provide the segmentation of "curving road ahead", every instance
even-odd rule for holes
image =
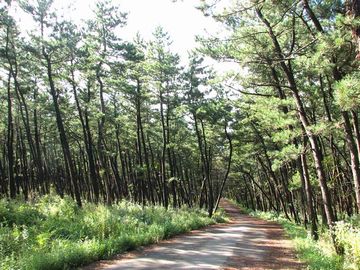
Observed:
[[[294,269],[303,269],[304,267],[295,257],[290,242],[284,237],[282,228],[277,224],[260,220],[240,213],[237,207],[227,201],[223,201],[222,206],[227,211],[231,218],[231,222],[226,224],[211,226],[205,229],[191,232],[143,249],[143,250],[129,253],[124,256],[120,256],[117,260],[99,262],[88,266],[82,269],[87,270],[93,269],[126,270],[189,269]]]

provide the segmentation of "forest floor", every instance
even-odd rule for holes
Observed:
[[[131,270],[162,269],[221,269],[225,270],[246,269],[302,269],[306,267],[296,258],[295,253],[290,241],[285,235],[284,231],[281,226],[275,223],[263,220],[241,213],[240,209],[229,201],[224,200],[221,204],[230,218],[230,222],[226,224],[214,225],[200,230],[196,230],[150,246],[137,249],[137,250],[116,256],[113,260],[100,261],[83,268],[83,270],[104,269],[112,270],[123,269]]]

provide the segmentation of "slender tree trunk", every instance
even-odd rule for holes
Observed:
[[[34,106],[33,114],[34,124],[34,134],[35,146],[38,163],[38,168],[37,166],[38,173],[40,180],[46,181],[47,181],[46,168],[42,158],[41,144],[39,123],[38,122],[38,112],[36,106]],[[38,90],[36,85],[35,84],[33,96],[35,102],[37,102],[38,96]],[[35,180],[38,181],[40,181],[39,180]]]
[[[108,157],[106,153],[105,138],[104,130],[105,126],[105,119],[106,111],[104,95],[104,84],[102,78],[101,72],[102,64],[101,60],[96,69],[96,79],[99,85],[99,89],[100,107],[101,116],[98,123],[98,139],[97,143],[99,160],[101,164],[101,169],[104,173],[100,176],[103,180],[105,186],[106,194],[105,193],[106,199],[106,203],[110,205],[113,199],[111,194],[110,181],[110,176],[108,162]]]
[[[139,165],[141,169],[140,174],[141,197],[142,205],[144,206],[146,202],[145,178],[145,174],[143,170],[143,161],[142,148],[145,147],[142,140],[142,129],[141,108],[141,87],[140,82],[141,81],[137,80],[137,85],[136,90],[137,88],[136,105],[136,115],[137,133],[137,137],[138,157]]]
[[[312,188],[308,171],[308,167],[305,153],[301,153],[300,158],[300,165],[299,163],[300,172],[299,172],[304,182],[304,187],[306,196],[306,201],[307,211],[310,221],[311,225],[310,229],[311,231],[311,235],[314,240],[318,240],[318,235],[316,217],[315,210],[313,202],[313,195]]]
[[[352,119],[353,121],[352,126],[353,124],[353,129],[355,137],[355,141],[357,150],[357,154],[360,160],[360,133],[359,124],[358,115],[356,111],[352,110],[351,113]]]
[[[10,198],[16,198],[16,189],[14,173],[14,151],[13,147],[14,139],[14,129],[12,109],[12,105],[11,82],[11,76],[12,64],[9,53],[10,51],[9,44],[10,46],[10,26],[8,25],[6,29],[6,38],[5,53],[7,60],[8,58],[9,70],[7,84],[7,140],[6,144],[7,150],[7,158],[8,162],[7,173],[9,184]]]
[[[279,212],[277,208],[274,205],[271,199],[259,183],[257,182],[256,181],[253,176],[249,173],[245,172],[246,176],[247,174],[249,178],[252,182],[260,191],[262,195],[266,198],[267,198],[268,201],[270,206],[274,211]],[[246,179],[245,180],[246,182]]]
[[[227,137],[229,144],[229,152],[227,169],[223,180],[221,185],[217,200],[214,209],[214,211],[215,213],[218,207],[222,196],[223,190],[229,175],[231,165],[233,148],[232,141],[231,137],[227,130],[227,124],[225,124],[225,136]]]
[[[201,118],[199,119],[201,126],[203,141],[203,146],[205,162],[205,168],[206,172],[205,173],[207,182],[208,194],[208,212],[210,218],[213,214],[214,210],[214,196],[211,178],[211,152],[210,147],[207,146],[207,141],[206,136],[204,123],[202,119]]]
[[[345,136],[348,148],[350,153],[351,167],[351,168],[353,179],[355,190],[356,202],[358,211],[360,211],[360,178],[359,159],[357,149],[353,136],[351,128],[351,125],[348,113],[344,111],[342,111],[342,116],[344,120],[344,124]]]
[[[69,175],[70,181],[73,187],[76,200],[79,207],[83,206],[82,205],[81,197],[78,182],[76,170],[74,166],[74,163],[72,158],[68,141],[65,131],[62,118],[61,113],[58,102],[58,95],[55,86],[53,78],[52,66],[50,57],[43,49],[43,55],[46,61],[47,74],[50,87],[50,94],[51,94],[55,111],[56,121],[61,143],[64,159]]]
[[[177,203],[176,182],[174,178],[175,177],[174,162],[173,158],[171,154],[171,150],[168,146],[167,149],[167,154],[169,163],[170,175],[171,180],[172,178],[171,185],[171,189],[173,200],[173,207],[176,208],[177,204]],[[171,144],[170,143],[170,131],[169,116],[170,112],[169,105],[168,97],[167,100],[167,105],[165,121],[166,125],[166,137],[167,145]]]
[[[203,199],[202,201],[203,195],[203,191],[205,187],[206,183],[207,172],[205,156],[203,149],[203,145],[201,135],[199,128],[198,121],[196,114],[196,112],[193,112],[193,115],[195,128],[198,144],[198,146],[200,154],[203,175],[203,179],[201,182],[200,193],[199,198],[200,208],[201,208],[203,204]]]
[[[12,75],[14,83],[16,96],[19,104],[21,118],[25,128],[26,135],[30,150],[30,154],[35,164],[38,173],[37,177],[39,182],[41,183],[44,181],[43,176],[44,176],[43,171],[41,159],[41,153],[37,153],[34,144],[32,137],[30,125],[30,121],[29,112],[26,100],[24,96],[23,91],[20,86],[18,79],[18,65],[16,48],[14,42],[10,42],[11,44],[12,55],[11,59],[7,53],[7,58],[9,63],[11,75]]]
[[[126,164],[123,150],[121,145],[120,138],[120,133],[118,125],[116,129],[116,134],[117,146],[119,154],[121,165],[121,170],[123,182],[122,190],[123,194],[122,195],[126,198],[128,195],[128,178],[126,170]]]
[[[81,108],[79,99],[77,91],[77,87],[75,81],[75,76],[73,68],[71,71],[71,78],[70,83],[71,83],[75,101],[78,112],[79,117],[82,128],[83,136],[84,141],[89,165],[89,176],[94,196],[93,195],[93,200],[96,204],[99,200],[99,188],[96,170],[95,165],[91,134],[88,125],[88,118],[87,113],[84,118],[83,112]],[[88,94],[88,98],[87,103],[91,102],[90,101],[90,94]],[[88,91],[90,91],[90,87],[88,84]]]
[[[160,114],[161,118],[162,134],[162,138],[163,142],[162,145],[161,166],[161,176],[163,187],[163,196],[164,204],[165,208],[168,208],[168,191],[166,175],[166,150],[167,146],[166,139],[166,129],[164,112],[164,108],[163,95],[162,90],[160,90]]]
[[[12,106],[11,87],[10,82],[11,84],[11,77],[10,72],[8,76],[7,89],[7,118],[8,116],[7,123],[7,146],[8,168],[8,178],[9,184],[10,198],[15,198],[16,196],[16,187],[14,173],[14,150],[13,146],[14,140],[14,128],[12,110]]]

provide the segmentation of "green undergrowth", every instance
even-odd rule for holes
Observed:
[[[333,228],[337,239],[343,246],[346,253],[342,256],[337,255],[332,244],[330,233],[329,229],[322,228],[320,231],[320,239],[317,241],[312,240],[308,231],[302,226],[300,226],[288,220],[283,216],[273,212],[247,211],[250,215],[263,219],[277,222],[283,226],[288,236],[291,238],[300,260],[307,264],[307,269],[316,270],[360,270],[360,236],[359,217],[354,217],[350,220],[338,222]]]
[[[73,200],[69,198],[62,199],[57,196],[46,196],[33,203],[26,203],[19,201],[0,200],[0,269],[4,270],[11,269],[71,269],[101,259],[108,258],[115,254],[133,249],[139,246],[151,244],[174,235],[202,227],[207,225],[225,221],[224,215],[221,211],[210,218],[203,210],[186,208],[176,209],[168,209],[158,206],[148,206],[144,207],[125,201],[111,206],[97,205],[89,203],[85,203],[82,209],[78,208]]]

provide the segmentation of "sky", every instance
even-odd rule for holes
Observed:
[[[128,26],[123,30],[126,30],[125,34],[131,37],[138,30],[146,39],[151,38],[151,34],[157,25],[162,25],[169,33],[173,40],[174,50],[184,53],[196,46],[195,41],[195,34],[205,34],[205,28],[210,32],[215,33],[219,27],[211,18],[203,16],[201,12],[194,7],[200,1],[188,0],[173,2],[169,0],[124,0],[120,2],[124,8],[130,11],[129,15]]]
[[[195,36],[211,34],[216,35],[217,32],[221,31],[221,26],[210,17],[206,17],[195,7],[200,4],[200,0],[179,0],[175,1],[169,0],[111,0],[114,4],[119,6],[121,11],[128,13],[128,18],[126,26],[118,30],[119,35],[122,39],[130,41],[134,38],[137,32],[146,40],[151,39],[152,34],[157,26],[161,25],[170,35],[173,42],[172,46],[172,50],[180,55],[182,62],[186,62],[187,56],[189,51],[196,47]],[[94,6],[95,0],[55,0],[53,5],[58,11],[58,13],[72,19],[77,23],[81,23],[81,20],[87,19],[91,17],[91,10]],[[14,13],[18,15],[21,25],[30,27],[32,21],[30,17],[18,10]]]

